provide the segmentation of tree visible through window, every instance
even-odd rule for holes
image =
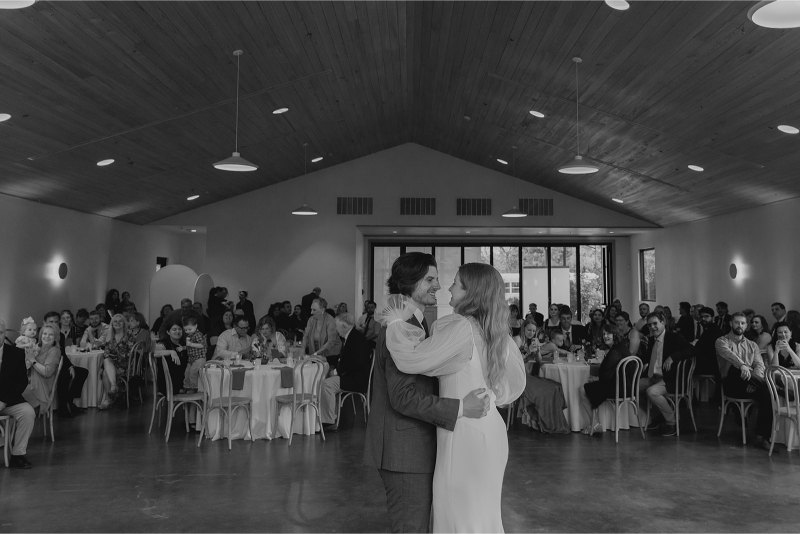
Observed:
[[[656,301],[656,275],[655,248],[640,250],[640,272],[641,294],[641,299],[645,301]]]

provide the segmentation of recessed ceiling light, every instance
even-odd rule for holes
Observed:
[[[318,157],[313,159],[312,158],[312,163],[315,163],[320,161],[323,160],[323,157]]]
[[[191,231],[192,233],[196,233],[197,231],[196,229],[192,229]]]
[[[609,231],[609,234],[613,234],[616,232],[612,231]]]
[[[273,114],[281,114],[286,112],[290,109],[288,108],[279,108],[275,110],[274,109]]]
[[[704,171],[704,168],[696,165],[688,165],[688,167],[689,169],[697,172],[701,172]]]
[[[624,0],[605,0],[605,3],[610,7],[616,10],[627,10],[630,6],[628,2]]]
[[[472,232],[468,230],[464,232],[467,234],[469,234]]]
[[[462,117],[464,118],[464,119],[468,121],[471,120],[471,117],[466,115]]]
[[[800,27],[800,2],[788,0],[775,1],[772,0],[759,2],[749,10],[747,15],[750,20],[757,25],[768,28],[778,29],[795,28]]]
[[[9,120],[11,117],[11,115],[6,113],[0,113],[0,122],[3,122]]]
[[[613,201],[617,203],[621,203],[620,204],[624,203],[624,201],[620,199],[614,198],[612,198],[612,202]]]
[[[785,133],[792,134],[798,134],[800,131],[798,128],[792,126],[786,125],[779,125],[778,128],[781,131]]]
[[[199,195],[192,195],[194,196],[187,197],[187,201],[191,201],[196,199],[199,198]]]
[[[105,159],[100,161],[95,165],[100,166],[106,166],[112,164],[116,160],[112,159]]]
[[[497,161],[502,164],[507,165],[508,163],[508,162],[502,159],[499,159],[498,157]]]
[[[537,233],[542,234],[544,233],[544,231],[540,231]]]
[[[539,118],[544,118],[545,116],[544,114],[538,111],[532,110],[529,113],[533,116]]]
[[[393,234],[397,234],[397,231],[392,231]]]

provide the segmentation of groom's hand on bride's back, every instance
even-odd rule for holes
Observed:
[[[463,405],[463,416],[470,418],[481,418],[487,415],[490,405],[490,398],[484,387],[471,391],[462,401]]]

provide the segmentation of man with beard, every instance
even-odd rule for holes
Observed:
[[[702,307],[699,311],[699,316],[701,321],[702,333],[695,346],[698,353],[695,371],[695,375],[714,375],[716,383],[719,383],[719,366],[717,360],[715,344],[718,338],[723,336],[721,329],[714,323],[714,311],[709,307]]]

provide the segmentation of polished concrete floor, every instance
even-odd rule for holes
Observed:
[[[235,442],[230,452],[225,441],[207,442],[196,448],[197,433],[186,434],[181,420],[177,421],[168,444],[160,433],[147,434],[150,405],[134,405],[130,409],[94,410],[73,420],[56,419],[56,443],[44,438],[39,424],[29,444],[28,457],[35,467],[26,471],[0,468],[0,532],[388,532],[383,486],[376,470],[360,466],[365,431],[363,419],[348,412],[340,432],[328,435],[325,443],[317,436],[296,436],[290,447],[286,440]],[[504,526],[511,532],[800,532],[800,453],[782,450],[770,458],[765,451],[742,445],[737,425],[730,418],[721,438],[716,437],[717,408],[703,403],[698,410],[699,433],[685,427],[681,438],[653,436],[644,441],[638,431],[622,431],[617,445],[611,432],[595,438],[581,435],[542,435],[518,424],[509,433],[510,456],[505,476],[503,503]]]

